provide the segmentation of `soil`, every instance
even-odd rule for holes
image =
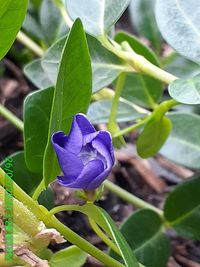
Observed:
[[[116,151],[117,164],[114,168],[110,179],[123,188],[154,205],[158,207],[162,207],[166,194],[174,188],[173,187],[194,173],[190,170],[186,169],[176,165],[164,159],[160,156],[149,160],[142,160],[137,157],[134,144],[136,137],[136,133],[129,135],[127,139],[127,148]],[[0,100],[4,105],[22,119],[22,113],[23,101],[26,95],[35,89],[34,86],[27,81],[23,74],[22,69],[14,59],[8,55],[1,63],[0,68],[4,68],[4,75],[0,79]],[[172,247],[172,252],[168,267],[176,267],[180,266],[187,267],[200,267],[200,242],[187,240],[177,236],[175,232],[171,231],[169,233]],[[6,156],[23,149],[23,138],[21,132],[0,116],[0,161],[3,160]],[[88,224],[86,217],[76,212],[69,213],[63,212],[58,214],[58,218],[72,229],[88,240],[91,243],[103,250],[106,250],[106,247],[101,241],[93,232]],[[119,226],[128,216],[134,212],[134,207],[126,203],[111,193],[107,192],[101,201],[99,201],[99,205],[107,210],[115,221]],[[55,204],[68,204],[77,202],[71,190],[62,187],[57,184],[53,184],[53,189],[55,193]],[[134,29],[131,29],[127,18],[128,14],[126,13],[117,25],[118,30],[122,28],[131,32]],[[85,266],[103,266],[91,257],[89,257]],[[55,252],[67,244],[65,244],[51,247]]]

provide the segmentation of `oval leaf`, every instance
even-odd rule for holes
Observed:
[[[188,0],[168,0],[162,1],[164,0],[158,0],[156,7],[156,17],[159,28],[163,36],[170,45],[181,54],[186,57],[200,64],[200,26],[199,22],[200,10],[200,6],[198,1]]]
[[[11,0],[13,1],[9,1],[9,5],[3,4],[3,8],[4,12],[0,12],[0,41],[0,60],[3,58],[10,48],[14,42],[17,34],[23,22],[26,13],[27,7],[27,0]]]
[[[70,247],[59,251],[59,252],[54,253],[50,261],[49,260],[50,267],[64,267],[68,266],[75,267],[82,267],[85,262],[87,258],[87,254],[77,247],[75,246],[70,246]]]
[[[154,13],[154,10],[156,1],[154,0],[148,1],[150,0],[132,0],[132,1],[129,8],[129,12],[130,16],[133,26],[136,30],[140,36],[143,36],[147,38],[151,43],[157,52],[159,53],[160,51],[162,40],[156,21]]]
[[[31,171],[42,174],[43,170],[43,160],[45,149],[47,143],[48,137],[48,133],[51,109],[53,98],[54,88],[49,88],[34,92],[28,95],[24,103],[24,134],[25,156],[26,164]],[[42,132],[41,129],[41,124],[42,126]]]
[[[52,84],[52,83],[45,72],[44,71],[41,65],[41,59],[37,59],[33,61],[32,62],[25,66],[24,71],[25,74],[32,83],[37,87],[41,89],[42,88],[47,88],[53,85]]]
[[[112,104],[112,100],[100,100],[91,104],[88,111],[88,118],[93,124],[108,123],[109,118]],[[117,122],[122,122],[133,121],[144,116],[144,114],[138,112],[134,107],[131,102],[127,101],[120,100],[119,105],[117,117]]]
[[[167,139],[170,133],[172,126],[171,121],[167,117],[158,115],[156,113],[156,116],[155,116],[149,120],[137,141],[137,151],[139,155],[143,158],[146,158],[151,157],[157,154]]]
[[[90,102],[92,89],[92,76],[91,63],[86,38],[81,21],[77,19],[74,24],[67,39],[62,53],[58,75],[53,101],[49,129],[47,146],[46,146],[43,164],[43,172],[46,186],[54,180],[59,173],[60,168],[59,168],[56,155],[51,144],[51,137],[54,132],[62,130],[66,133],[68,133],[70,129],[73,116],[78,112],[86,113]]]
[[[172,226],[176,229],[179,234],[191,239],[195,239],[200,240],[200,196],[200,176],[196,175],[176,187],[169,195],[165,203],[164,209],[164,213],[165,217]]]
[[[87,39],[91,58],[92,62],[92,71],[93,81],[92,89],[93,93],[107,86],[115,80],[121,72],[126,70],[126,68],[118,58],[114,55],[104,48],[98,40],[91,36],[87,35]],[[44,70],[54,85],[57,78],[58,68],[62,50],[65,42],[65,38],[63,38],[60,40],[51,47],[50,47],[45,55],[42,60],[42,66]]]
[[[175,112],[177,113],[172,113],[168,115],[168,116],[172,122],[173,126],[171,133],[166,143],[163,147],[160,152],[162,155],[175,162],[183,165],[190,168],[200,168],[200,134],[199,136],[200,130],[200,116],[194,114],[186,113],[181,113]]]
[[[162,223],[160,218],[154,211],[143,209],[138,211],[133,214],[125,221],[121,227],[121,231],[135,255],[136,255],[138,261],[149,267],[166,267],[170,253],[170,247],[169,240],[167,236],[164,232],[162,227]],[[118,259],[119,257],[114,253],[115,258]]]
[[[32,194],[39,184],[42,179],[42,176],[39,174],[34,173],[29,170],[26,165],[24,157],[24,153],[25,152],[21,151],[8,156],[13,159],[12,167],[13,179],[27,194],[32,195]],[[0,167],[1,167],[6,171],[6,160],[4,160],[1,164],[0,162]],[[8,173],[9,171],[9,170],[7,171]]]
[[[169,85],[169,93],[171,96],[173,98],[182,103],[187,104],[200,104],[200,75],[198,75],[188,80],[184,79],[178,79],[173,82]]]
[[[80,18],[83,22],[84,27],[88,33],[96,37],[105,35],[120,17],[123,13],[127,7],[131,0],[100,0],[102,1],[96,0],[75,0],[77,1],[71,0],[66,0],[66,8],[72,18],[73,19]]]

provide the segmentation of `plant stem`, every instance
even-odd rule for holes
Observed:
[[[106,265],[112,267],[114,266],[119,267],[124,267],[124,265],[115,260],[92,245],[87,241],[85,240],[66,226],[65,226],[54,216],[49,213],[47,209],[37,204],[37,202],[35,201],[29,196],[13,181],[13,193],[15,197],[27,207],[28,207],[33,214],[40,220],[44,222],[47,227],[56,229],[69,241],[86,252],[93,256]],[[0,184],[5,187],[5,182],[7,175],[0,167]]]
[[[125,266],[116,260],[106,254],[92,245],[87,241],[82,238],[77,234],[72,231],[72,230],[65,226],[54,217],[56,216],[50,216],[49,218],[45,220],[45,222],[46,226],[57,229],[68,241],[82,249],[84,251],[91,255],[107,266],[114,267],[112,266],[119,267],[125,267]]]
[[[73,22],[69,16],[69,14],[68,14],[62,1],[60,0],[53,0],[54,3],[60,11],[60,12],[68,27],[71,28],[73,24]]]
[[[104,36],[101,39],[102,44],[110,51],[122,59],[131,66],[132,66],[133,70],[133,71],[137,71],[139,73],[145,74],[163,82],[167,84],[169,84],[173,81],[179,78],[161,69],[153,64],[145,58],[142,56],[134,52],[128,43],[129,42],[123,42],[121,48],[125,49],[124,50],[120,49],[115,46]]]
[[[130,193],[118,186],[111,182],[107,180],[104,183],[105,187],[110,191],[125,201],[126,201],[131,204],[138,208],[141,208],[150,209],[157,213],[164,221],[163,211],[144,201]]]
[[[5,107],[1,104],[0,105],[0,114],[4,117],[14,125],[20,130],[23,131],[24,129],[24,127],[23,122],[10,111]]]
[[[145,124],[150,118],[151,115],[150,115],[145,118],[146,119],[141,120],[137,123],[131,126],[124,129],[113,134],[112,137],[115,138],[123,135],[133,131],[139,128]]]
[[[89,216],[88,218],[89,222],[91,226],[95,233],[99,236],[102,241],[105,241],[103,242],[109,246],[107,247],[109,247],[114,251],[121,256],[121,254],[119,250],[115,244],[111,241],[109,237],[106,236],[100,228],[95,222],[96,221],[92,220]]]
[[[39,197],[41,193],[45,190],[45,186],[43,178],[42,180],[36,189],[33,194],[32,199],[36,201]]]
[[[118,109],[119,104],[119,100],[121,93],[122,92],[126,77],[126,75],[127,74],[123,73],[119,75],[119,78],[118,78],[114,97],[112,101],[112,105],[110,115],[108,124],[108,128],[111,133],[112,133],[114,129],[114,132],[116,127],[117,122],[116,121]]]
[[[24,33],[21,31],[20,30],[17,36],[17,40],[23,44],[35,53],[37,56],[42,57],[44,54],[44,50],[36,43],[31,39]]]

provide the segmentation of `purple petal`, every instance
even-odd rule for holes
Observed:
[[[102,173],[104,172],[104,168],[103,163],[99,160],[94,160],[92,161],[91,161],[86,165],[77,179],[73,180],[74,179],[69,179],[66,177],[59,177],[58,182],[63,185],[71,188],[75,188],[79,189],[79,188],[87,190],[92,188],[88,188],[88,185],[94,180]],[[101,182],[100,180],[97,187],[101,184],[102,180]]]
[[[105,144],[111,156],[113,163],[114,165],[115,160],[113,147],[111,134],[107,131],[99,131],[99,133],[97,137],[98,140],[104,144]]]
[[[76,118],[76,120],[82,133],[82,135],[85,135],[90,134],[96,132],[95,128],[94,127],[89,121],[85,115],[81,113],[79,113],[75,116]]]
[[[53,145],[56,144],[61,147],[64,148],[65,148],[68,138],[64,133],[65,132],[60,131],[55,133],[54,133],[51,138],[52,143]]]
[[[75,116],[74,117],[72,125],[71,130],[68,137],[68,141],[66,145],[66,149],[71,152],[75,154],[81,153],[80,152],[83,145],[83,136],[88,134],[95,133],[96,131],[95,129],[88,120],[84,114],[83,114],[80,113]]]
[[[68,136],[68,142],[66,144],[65,148],[72,153],[77,154],[80,152],[83,144],[83,136],[79,126],[76,119],[76,116],[75,116],[72,123],[71,130]]]
[[[66,137],[63,133],[59,132],[57,133],[55,133],[52,137],[52,144],[56,153],[58,158],[59,164],[64,174],[68,177],[75,179],[81,172],[84,166],[80,158],[67,150],[64,148],[63,147],[64,142]]]
[[[112,142],[110,134],[106,131],[101,131],[97,136],[92,142],[92,147],[98,151],[100,155],[102,155],[105,160],[107,166],[105,171],[106,171],[110,172],[114,163],[114,155],[113,151]]]

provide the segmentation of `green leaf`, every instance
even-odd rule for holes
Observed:
[[[106,211],[101,208],[99,208],[99,210],[104,218],[104,220],[109,228],[111,232],[112,236],[112,238],[115,242],[117,246],[120,251],[122,257],[126,266],[129,267],[139,267],[139,265],[134,254],[128,244],[126,240],[114,223],[110,216]]]
[[[53,190],[49,187],[41,193],[38,199],[38,203],[41,205],[42,205],[48,209],[49,210],[53,209],[55,205],[54,202],[54,194]]]
[[[73,211],[77,211],[82,213],[89,217],[97,223],[110,237],[112,235],[110,229],[104,219],[104,217],[99,209],[96,205],[89,203],[88,204],[82,205],[68,205],[68,209],[69,208],[68,210],[66,204],[65,206],[65,210]]]
[[[72,18],[73,19],[80,18],[83,22],[84,27],[88,33],[96,37],[104,36],[110,29],[118,20],[125,10],[130,2],[130,0],[103,0],[99,1],[81,0],[66,0],[66,8]]]
[[[41,26],[37,18],[35,18],[32,14],[28,12],[26,15],[24,22],[22,26],[22,29],[29,34],[29,36],[33,37],[38,39],[39,42],[44,41],[42,42],[46,42],[46,38],[44,34]]]
[[[41,64],[43,69],[52,83],[52,84],[56,85],[57,76],[58,74],[59,64],[64,46],[66,42],[66,38],[68,37],[63,37],[55,43],[49,48],[44,56],[43,56]]]
[[[120,60],[114,55],[104,48],[98,40],[91,36],[87,35],[87,39],[90,53],[92,62],[93,90],[92,88],[93,93],[107,86],[115,80],[121,72],[126,70],[126,66],[124,66]],[[65,42],[65,38],[62,38],[50,48],[48,50],[46,54],[42,60],[42,66],[44,70],[47,74],[52,83],[55,84],[57,79],[58,67],[62,50]]]
[[[165,70],[171,73],[180,78],[190,78],[200,73],[200,69],[199,65],[181,56],[176,53],[174,53],[171,60],[169,62],[168,61],[164,67]]]
[[[137,151],[139,155],[143,158],[146,158],[151,157],[157,154],[167,139],[170,133],[172,126],[170,119],[164,116],[159,114],[155,114],[147,123],[144,128],[137,141]]]
[[[200,168],[200,134],[199,136],[200,128],[200,116],[194,114],[186,113],[181,113],[175,112],[177,113],[170,113],[168,116],[172,122],[173,126],[171,133],[166,143],[161,150],[160,153],[167,158],[179,164],[183,165],[187,167],[196,169]]]
[[[200,75],[198,75],[190,79],[180,79],[176,80],[170,84],[168,89],[169,91],[170,96],[180,102],[186,104],[200,104]]]
[[[90,106],[87,114],[88,118],[93,124],[108,123],[109,118],[111,109],[112,101],[110,100],[98,100],[100,101],[93,102]],[[120,100],[119,105],[117,118],[117,122],[122,122],[133,121],[140,118],[144,117],[144,113],[139,112],[136,108],[132,103],[128,101],[123,99],[124,100]]]
[[[45,151],[44,162],[44,177],[46,186],[54,180],[59,173],[59,168],[56,156],[51,144],[51,137],[54,132],[62,130],[66,133],[68,133],[70,129],[73,116],[78,112],[86,113],[88,107],[90,102],[92,86],[92,74],[90,56],[85,35],[81,21],[77,19],[74,24],[67,40],[62,53],[58,75],[52,107],[49,129],[47,146]]]
[[[41,59],[37,59],[33,61],[32,62],[25,66],[24,71],[25,74],[34,85],[39,88],[47,88],[51,86],[52,86],[52,82],[49,79],[47,75],[44,71],[41,65]]]
[[[161,47],[162,40],[156,21],[154,13],[154,10],[156,1],[154,0],[148,1],[150,0],[132,0],[132,1],[129,8],[129,12],[133,26],[136,30],[140,36],[143,36],[147,38],[151,43],[157,52],[159,54]]]
[[[46,38],[48,44],[50,44],[54,41],[55,41],[58,36],[60,30],[62,25],[63,25],[63,18],[60,13],[60,12],[52,0],[43,0],[41,4],[40,13],[39,15],[40,19],[40,23],[42,27],[43,32]],[[65,23],[65,27],[67,30],[67,27]]]
[[[156,17],[159,28],[163,36],[166,40],[177,52],[190,59],[200,64],[200,26],[199,22],[200,10],[200,6],[198,1],[188,0],[168,0],[162,1],[164,0],[158,0],[156,7]]]
[[[160,218],[155,212],[146,209],[142,209],[134,213],[123,223],[121,227],[121,231],[123,235],[127,241],[132,250],[136,254],[137,260],[146,266],[151,267],[166,267],[170,253],[170,247],[169,240],[167,236],[164,232],[162,227],[162,223]],[[119,256],[112,252],[111,255],[112,256],[119,260]]]
[[[31,171],[42,174],[43,170],[43,160],[46,144],[47,144],[48,136],[49,123],[53,98],[54,88],[46,88],[48,89],[40,90],[28,95],[24,103],[24,134],[25,156],[26,164]],[[41,129],[42,126],[42,131]]]
[[[91,36],[87,35],[88,44],[92,61],[93,81],[93,93],[109,85],[117,78],[120,73],[126,71],[126,67],[117,56],[116,56],[103,47],[99,41],[95,38]]]
[[[11,0],[13,1],[9,1],[9,5],[3,4],[3,13],[1,10],[0,23],[0,60],[3,58],[10,48],[14,42],[17,34],[23,22],[26,13],[27,7],[27,0],[19,0],[21,1],[15,0]]]
[[[54,254],[53,255],[50,261],[49,260],[50,267],[64,267],[68,266],[73,267],[81,267],[85,263],[87,258],[87,254],[77,247],[75,246],[70,246],[70,247],[59,251]]]
[[[24,152],[20,151],[9,156],[9,158],[12,158],[13,160],[12,166],[10,167],[6,166],[6,160],[3,161],[0,165],[8,174],[10,169],[11,170],[12,170],[13,175],[12,179],[28,194],[31,195],[39,184],[42,179],[42,176],[39,174],[34,173],[29,170],[28,169],[25,162],[24,156]]]
[[[200,178],[199,174],[192,177],[186,181],[176,187],[169,195],[165,203],[164,209],[164,213],[165,217],[170,224],[174,227],[179,234],[190,239],[195,239],[200,240],[200,197],[199,199],[200,193]]]
[[[154,109],[156,105],[156,103],[160,100],[163,93],[163,88],[162,83],[156,80],[144,75],[136,74],[132,73],[134,74],[128,74],[125,83],[124,88],[122,92],[122,97],[136,104],[147,108],[151,108]]]
[[[4,14],[8,7],[11,2],[11,0],[6,0],[8,1],[2,0],[0,0],[0,7],[1,5],[0,13],[0,17]]]
[[[122,92],[122,96],[130,101],[146,107],[154,108],[156,103],[160,100],[163,92],[163,84],[159,81],[144,75],[139,74],[135,73],[135,74],[128,74],[125,82],[124,89]],[[144,45],[135,37],[126,33],[120,32],[115,36],[115,40],[120,44],[124,41],[127,41],[135,52],[143,56],[147,59],[153,64],[160,67],[160,63],[154,52]]]

